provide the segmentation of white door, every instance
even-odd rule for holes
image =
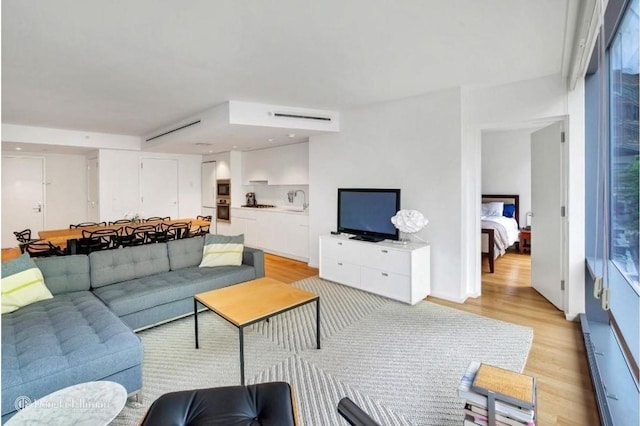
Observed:
[[[178,218],[178,161],[174,159],[156,159],[146,158],[141,161],[141,203],[142,209],[141,213],[142,217],[159,216],[169,216],[172,218]]]
[[[31,238],[38,238],[38,232],[44,228],[44,203],[45,199],[44,170],[44,159],[31,157],[8,157],[2,156],[2,248],[16,247],[18,243],[13,232],[31,228]]]
[[[564,311],[564,301],[562,284],[563,276],[564,240],[563,231],[563,218],[561,212],[563,204],[563,190],[564,182],[562,170],[562,155],[563,145],[561,141],[563,130],[563,122],[558,122],[531,134],[531,182],[532,210],[533,214],[531,225],[531,275],[532,287],[559,309]]]
[[[88,185],[87,192],[88,190],[87,201],[87,220],[93,222],[99,222],[99,185],[98,162],[98,158],[90,158],[87,162],[87,175]]]

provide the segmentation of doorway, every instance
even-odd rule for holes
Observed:
[[[2,156],[2,248],[16,247],[18,245],[13,232],[30,228],[32,238],[36,238],[45,225],[45,160],[41,157],[12,156]]]
[[[527,248],[531,255],[521,254],[520,250],[496,261],[496,271],[500,271],[504,279],[522,285],[522,277],[530,277],[529,284],[559,309],[564,311],[564,260],[566,256],[566,217],[561,216],[561,206],[565,205],[567,186],[563,160],[564,120],[560,119],[550,124],[533,127],[513,129],[501,129],[482,132],[482,193],[518,194],[520,198],[520,228],[531,227],[520,233],[525,239],[520,238],[516,246],[527,244]],[[484,262],[482,266],[483,282],[488,271]],[[510,265],[514,267],[505,274],[504,269]],[[526,271],[527,265],[531,272]]]

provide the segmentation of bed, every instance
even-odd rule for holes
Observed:
[[[506,250],[515,244],[519,239],[519,195],[482,195],[481,221],[482,235],[482,257],[488,259],[490,273],[494,273],[495,267],[495,260],[499,257],[505,254]]]

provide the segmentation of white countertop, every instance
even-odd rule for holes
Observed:
[[[305,216],[309,214],[309,207],[305,210],[298,206],[280,206],[264,208],[247,207],[239,206],[232,206],[231,209],[238,209],[251,211],[264,212],[274,212],[287,213],[301,215],[305,215]]]

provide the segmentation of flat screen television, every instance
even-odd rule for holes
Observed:
[[[390,220],[400,209],[400,189],[347,188],[338,188],[338,207],[337,230],[342,233],[352,234],[354,239],[369,241],[381,241],[385,239],[398,240],[400,234]]]

